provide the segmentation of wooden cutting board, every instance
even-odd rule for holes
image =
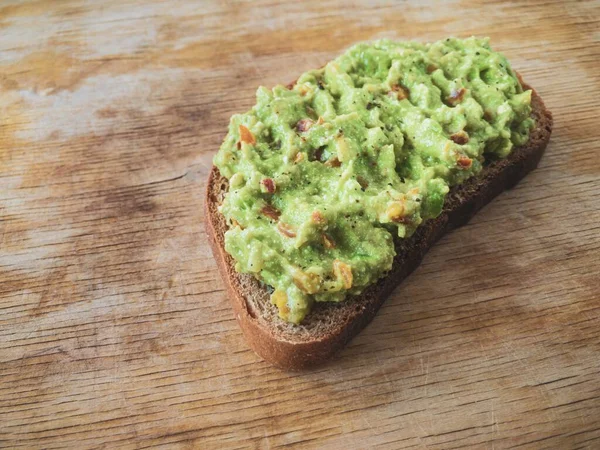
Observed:
[[[600,448],[600,2],[367,2],[360,7],[347,2],[213,2],[112,0],[100,2],[4,1],[0,11],[0,448],[278,448],[483,448]],[[372,323],[330,364],[306,374],[286,374],[267,365],[247,348],[231,312],[205,236],[202,203],[205,179],[231,116],[252,106],[256,87],[291,81],[305,70],[321,66],[356,41],[385,37],[426,41],[485,34],[539,92],[555,116],[555,131],[539,169],[483,210],[469,225],[447,236],[431,251],[419,269],[395,292]]]

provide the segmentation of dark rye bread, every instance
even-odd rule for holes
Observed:
[[[217,209],[228,189],[228,182],[213,166],[208,179],[205,203],[206,228],[210,243],[238,321],[251,348],[261,357],[280,368],[288,370],[300,370],[323,362],[344,346],[362,329],[370,322],[386,298],[420,263],[427,250],[446,232],[464,224],[480,209],[503,191],[512,187],[537,165],[549,141],[553,123],[552,116],[537,93],[533,90],[532,103],[532,114],[536,121],[536,125],[527,144],[514,149],[508,158],[490,164],[480,174],[453,188],[447,196],[442,214],[438,217],[423,223],[409,239],[399,240],[396,249],[397,255],[389,274],[365,290],[362,294],[338,303],[316,303],[301,325],[292,325],[280,319],[277,314],[277,308],[271,304],[267,287],[250,275],[236,273],[234,269],[234,259],[224,251],[224,234],[227,229],[226,221]],[[524,84],[525,89],[531,88]]]

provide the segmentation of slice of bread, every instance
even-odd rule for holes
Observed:
[[[228,189],[228,181],[213,166],[208,179],[205,203],[206,229],[212,249],[238,321],[251,348],[261,357],[280,368],[288,370],[299,370],[313,366],[326,360],[345,345],[370,322],[386,298],[420,263],[427,250],[446,232],[464,224],[480,209],[503,191],[512,187],[537,165],[549,141],[553,123],[552,116],[534,89],[532,97],[532,114],[536,122],[536,128],[531,132],[529,141],[523,146],[515,148],[507,158],[487,165],[480,174],[453,188],[447,196],[442,214],[438,217],[422,224],[410,238],[401,240],[396,247],[397,254],[391,271],[376,283],[370,286],[360,295],[351,297],[340,303],[316,303],[301,325],[294,325],[279,319],[276,306],[271,304],[268,287],[250,275],[237,273],[234,268],[234,260],[224,249],[224,234],[227,229],[225,218],[217,209]],[[523,83],[524,89],[531,88]]]

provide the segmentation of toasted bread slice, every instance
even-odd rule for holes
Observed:
[[[480,209],[503,191],[512,187],[528,173],[536,167],[549,141],[553,123],[552,116],[537,93],[533,89],[532,102],[532,115],[535,119],[536,125],[525,145],[515,148],[507,158],[487,165],[480,174],[451,189],[446,198],[442,214],[436,218],[423,223],[410,238],[400,240],[396,247],[397,254],[390,272],[358,296],[351,297],[340,303],[315,303],[310,313],[299,326],[288,323],[279,318],[277,308],[271,304],[269,291],[267,287],[251,275],[236,273],[234,260],[224,249],[224,234],[227,229],[225,218],[217,209],[228,189],[228,180],[221,176],[217,168],[213,167],[208,178],[205,203],[206,229],[212,249],[238,321],[251,348],[261,357],[280,368],[288,370],[299,370],[316,365],[326,360],[343,347],[363,328],[370,322],[386,298],[420,263],[427,250],[446,232],[464,224]],[[532,89],[524,83],[524,89]]]

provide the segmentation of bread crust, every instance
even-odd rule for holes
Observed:
[[[217,209],[227,189],[227,181],[214,165],[208,177],[205,200],[205,218],[206,230],[212,250],[238,322],[249,345],[257,354],[272,364],[285,370],[301,370],[317,365],[327,360],[344,346],[370,322],[387,297],[420,263],[429,248],[448,231],[464,224],[480,209],[505,190],[511,188],[527,174],[536,167],[549,141],[553,123],[552,116],[535,90],[523,82],[524,89],[532,89],[532,115],[536,121],[536,126],[525,145],[515,148],[507,158],[490,164],[478,175],[451,189],[447,197],[441,215],[422,224],[412,236],[395,245],[397,254],[390,272],[359,295],[338,303],[317,303],[304,321],[308,324],[298,326],[287,323],[277,317],[275,306],[271,305],[266,287],[250,275],[236,273],[234,260],[224,249],[224,234],[227,229],[225,219]]]

